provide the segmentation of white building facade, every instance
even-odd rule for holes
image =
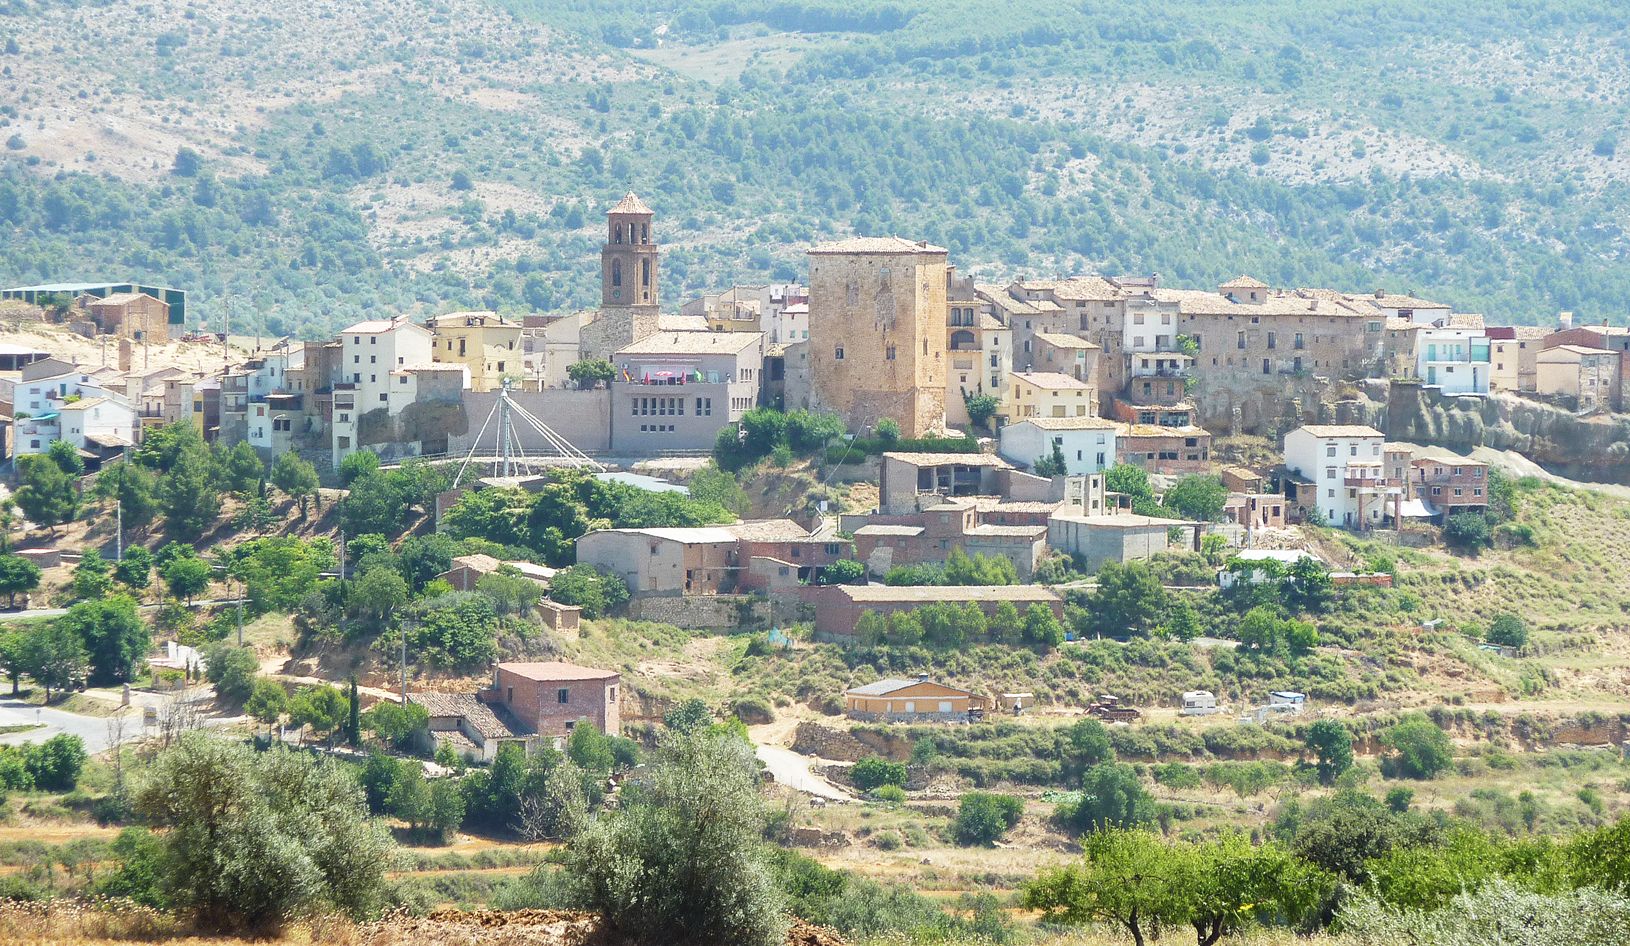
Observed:
[[[1490,343],[1484,330],[1461,328],[1424,328],[1416,333],[1416,375],[1425,385],[1438,387],[1446,395],[1488,395],[1491,370],[1490,359]]]
[[[1328,524],[1349,528],[1366,528],[1379,525],[1392,510],[1388,508],[1401,491],[1400,487],[1389,486],[1384,467],[1384,436],[1374,428],[1356,425],[1307,425],[1286,434],[1284,446],[1285,465],[1288,470],[1309,482],[1314,494],[1314,506]]]
[[[1002,457],[1018,465],[1031,466],[1040,458],[1050,457],[1056,444],[1064,455],[1067,475],[1088,475],[1102,472],[1115,463],[1118,425],[1110,420],[1094,417],[1033,417],[1007,424],[999,430],[999,452]]]

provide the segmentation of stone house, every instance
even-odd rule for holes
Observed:
[[[448,570],[438,575],[438,578],[448,581],[454,589],[461,591],[474,591],[481,578],[508,569],[538,584],[540,597],[555,573],[555,569],[522,561],[502,561],[492,556],[479,553],[454,557]]]
[[[1032,369],[1039,372],[1063,374],[1097,389],[1100,385],[1100,346],[1080,336],[1066,333],[1038,332],[1034,334],[1030,363]]]
[[[966,554],[1005,558],[1013,564],[1020,581],[1029,581],[1046,551],[1047,528],[1043,525],[1009,525],[981,522],[978,506],[972,502],[952,500],[911,515],[887,517],[888,521],[869,522],[853,531],[855,555],[874,575],[882,575],[896,565],[944,563],[953,548],[961,548]]]
[[[165,344],[169,339],[170,306],[159,298],[142,292],[116,292],[102,297],[87,295],[80,297],[79,303],[94,321],[101,333],[152,343]]]
[[[971,423],[965,404],[967,398],[989,395],[1001,401],[1005,394],[1003,381],[1011,372],[1013,352],[1013,334],[1010,328],[983,308],[972,279],[958,276],[948,267],[948,310],[947,333],[948,343],[945,404],[948,425],[962,429]]]
[[[1562,344],[1542,350],[1536,357],[1536,393],[1568,398],[1581,409],[1599,408],[1612,409],[1619,405],[1621,354],[1607,349],[1571,344]]]
[[[1211,434],[1204,427],[1170,427],[1146,424],[1126,424],[1118,431],[1117,448],[1119,461],[1140,467],[1152,473],[1180,474],[1205,472],[1210,467],[1211,447]]]
[[[1078,567],[1093,574],[1106,562],[1124,563],[1145,558],[1168,550],[1170,529],[1189,525],[1179,520],[1128,514],[1106,515],[1087,515],[1069,510],[1060,510],[1050,517],[1047,530],[1047,543],[1053,549],[1070,554],[1076,561]]]
[[[577,544],[577,561],[622,577],[633,595],[644,597],[726,595],[752,589],[748,573],[751,560],[756,557],[773,559],[796,567],[799,579],[810,580],[818,576],[821,569],[848,555],[847,543],[831,538],[817,538],[790,520],[757,520],[722,526],[596,530],[581,537]]]
[[[424,707],[428,715],[428,737],[433,751],[439,750],[444,744],[450,745],[459,756],[473,761],[490,762],[496,758],[499,749],[506,743],[519,744],[528,755],[536,751],[541,742],[535,730],[521,722],[502,705],[482,701],[477,694],[458,693],[408,692],[408,702]]]

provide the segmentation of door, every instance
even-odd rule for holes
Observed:
[[[907,714],[914,714],[916,711],[914,701],[906,701],[904,705],[904,712]]]

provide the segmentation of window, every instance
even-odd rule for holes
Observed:
[[[615,703],[617,700],[617,687],[614,685],[610,685],[607,690],[608,703]]]
[[[557,703],[562,704],[567,704],[570,700],[570,692],[568,688],[559,688],[557,691]]]
[[[1270,330],[1267,334],[1267,347],[1271,350],[1276,349],[1277,345],[1277,333]]]
[[[377,336],[370,336],[370,345],[377,345]]]
[[[379,400],[382,402],[388,402],[388,394],[382,391],[379,395]]]
[[[836,346],[834,356],[835,360],[844,360],[844,350],[842,346]]]
[[[622,283],[621,261],[617,259],[613,259],[611,273],[611,284],[615,287],[620,287]]]

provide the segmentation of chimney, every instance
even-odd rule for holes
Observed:
[[[1385,290],[1377,288],[1373,293],[1374,298],[1379,299],[1384,298],[1385,294]]]
[[[1573,328],[1573,313],[1570,311],[1561,311],[1558,316],[1557,324],[1559,332]]]
[[[925,672],[918,672],[916,675],[917,682],[928,682],[929,678],[929,674]]]

